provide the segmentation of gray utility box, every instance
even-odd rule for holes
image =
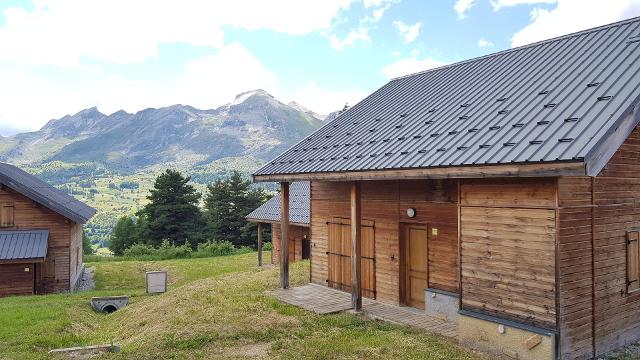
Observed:
[[[427,288],[429,289],[425,289],[425,306],[426,314],[449,322],[458,323],[458,317],[459,303],[457,294],[439,290]]]
[[[128,296],[109,296],[105,297],[92,297],[91,302],[92,306],[96,311],[100,312],[104,312],[111,313],[116,311],[120,309],[128,304]]]
[[[154,294],[163,293],[167,291],[167,287],[168,275],[167,271],[151,271],[146,273],[146,292],[149,294]]]

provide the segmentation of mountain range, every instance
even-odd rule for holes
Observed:
[[[216,109],[201,110],[187,105],[176,105],[160,108],[150,108],[134,113],[118,111],[108,116],[94,107],[50,121],[39,130],[0,138],[0,161],[13,163],[38,176],[98,209],[98,213],[85,227],[86,232],[94,242],[104,243],[119,216],[133,213],[143,205],[157,175],[166,168],[178,169],[191,178],[195,187],[202,192],[206,191],[206,185],[235,170],[248,174],[310,133],[337,116],[338,112],[323,116],[295,102],[285,104],[263,90],[253,90],[237,95],[233,101]]]
[[[216,109],[202,110],[186,105],[175,105],[158,109],[150,108],[132,114],[121,110],[107,116],[94,107],[50,121],[38,131],[0,138],[0,160],[20,165],[35,166],[57,161],[68,163],[91,163],[117,172],[132,173],[155,166],[186,168],[202,166],[224,158],[235,157],[250,157],[262,162],[283,151],[292,144],[323,124],[325,117],[307,109],[295,102],[284,104],[263,90],[254,90],[237,95],[234,101]]]

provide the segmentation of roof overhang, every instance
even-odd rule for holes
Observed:
[[[425,179],[481,178],[512,177],[545,177],[568,176],[586,176],[585,162],[579,161],[565,161],[560,162],[514,164],[478,165],[408,169],[390,169],[355,171],[282,174],[254,174],[253,177],[255,182],[276,182],[307,181],[340,181],[373,180]]]
[[[263,223],[276,224],[280,224],[280,220],[265,219],[247,218],[246,219],[247,221],[255,223]],[[310,227],[310,224],[306,223],[292,222],[290,220],[289,224],[290,226],[309,227]]]

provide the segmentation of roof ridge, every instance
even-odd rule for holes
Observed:
[[[452,63],[421,71],[396,77],[393,78],[389,81],[393,81],[420,75],[468,63],[489,58],[507,53],[518,51],[540,45],[562,40],[573,37],[580,36],[605,29],[633,22],[640,21],[640,16],[634,17],[599,26],[578,31],[527,44],[512,48],[503,50],[488,54]]]

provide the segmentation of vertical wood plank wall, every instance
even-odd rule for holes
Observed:
[[[37,265],[36,271],[40,273],[36,280],[36,292],[41,293],[49,293],[69,290],[71,278],[71,259],[70,254],[71,230],[73,223],[68,221],[62,216],[42,206],[35,206],[32,200],[6,187],[0,191],[0,202],[13,202],[15,206],[14,219],[14,227],[2,229],[11,230],[24,230],[45,229],[49,230],[49,244],[47,257],[44,263]]]
[[[460,190],[461,220],[462,305],[464,309],[478,311],[543,327],[554,329],[556,322],[555,269],[556,221],[556,182],[554,178],[461,180]]]
[[[453,180],[446,181],[426,180],[413,180],[409,181],[362,181],[362,219],[373,221],[374,227],[376,275],[376,298],[381,301],[393,304],[399,304],[399,223],[413,223],[428,224],[432,227],[438,229],[438,235],[430,235],[430,253],[429,259],[430,287],[456,292],[458,288],[457,259],[457,182]],[[311,240],[312,263],[311,268],[311,281],[325,286],[328,278],[327,235],[329,219],[336,217],[349,218],[350,214],[349,191],[349,184],[338,182],[312,182],[311,229],[313,236]],[[416,218],[410,218],[405,214],[408,207],[416,208]]]
[[[302,260],[302,239],[306,234],[309,238],[309,228],[305,227],[291,225],[289,231],[289,261],[292,262]],[[273,264],[279,264],[281,231],[280,224],[274,223],[272,225],[272,244]]]

